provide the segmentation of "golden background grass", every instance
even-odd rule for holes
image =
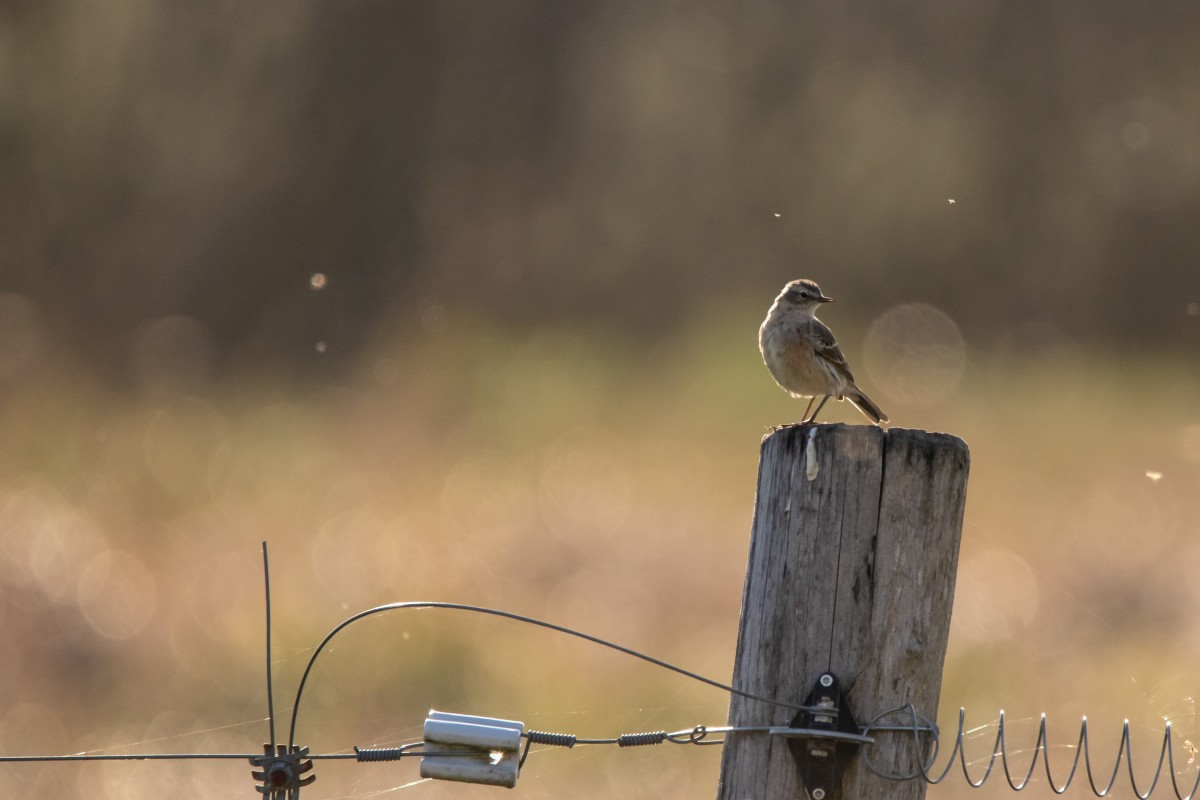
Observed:
[[[755,329],[784,281],[809,276],[840,302],[824,311],[865,390],[902,426],[952,432],[971,445],[972,471],[940,721],[952,729],[959,705],[976,727],[1006,708],[1013,737],[1031,744],[1044,709],[1054,743],[1073,743],[1081,713],[1106,753],[1129,717],[1140,761],[1156,749],[1164,716],[1194,737],[1196,542],[1200,478],[1199,44],[1194,10],[1072,3],[876,8],[762,3],[735,13],[720,4],[392,3],[217,3],[187,10],[134,1],[91,6],[15,3],[0,12],[0,238],[0,753],[255,751],[266,738],[260,541],[270,541],[275,609],[275,684],[282,728],[310,649],[342,618],[376,604],[413,599],[479,603],[572,626],[724,681],[731,672],[760,436],[803,410],[774,386],[755,349]],[[571,640],[501,621],[427,610],[386,615],[349,628],[316,666],[300,715],[298,741],[320,752],[414,740],[429,707],[503,717],[586,737],[724,722],[721,693]],[[535,751],[518,784],[521,798],[682,797],[715,793],[719,748]],[[104,798],[253,796],[245,763],[0,765],[0,795]],[[485,789],[417,781],[416,764],[320,763],[308,797],[468,797]],[[987,796],[953,777],[931,797]],[[822,420],[862,421],[840,404]],[[972,759],[987,754],[987,735],[971,739]]]

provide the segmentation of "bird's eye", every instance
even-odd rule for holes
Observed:
[[[808,294],[806,291],[802,291],[798,293],[800,297],[806,299],[810,296]]]

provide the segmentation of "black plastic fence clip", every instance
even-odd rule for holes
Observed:
[[[855,720],[836,676],[831,673],[821,674],[804,703],[805,709],[797,713],[789,728],[773,728],[770,733],[788,738],[788,746],[797,764],[804,787],[810,800],[837,800],[840,796],[841,776],[860,745],[872,742],[871,737],[864,735]]]

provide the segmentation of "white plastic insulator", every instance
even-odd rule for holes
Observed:
[[[431,755],[422,757],[420,771],[421,777],[515,788],[519,770],[519,753],[524,726],[522,722],[442,712],[431,710],[425,722],[423,736],[425,749],[437,753],[455,752],[455,755]]]

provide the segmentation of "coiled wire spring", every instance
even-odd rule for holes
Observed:
[[[911,736],[920,767],[906,774],[885,770],[871,760],[871,743],[864,744],[860,756],[868,770],[885,779],[900,781],[921,779],[932,785],[948,780],[957,763],[966,782],[973,788],[981,788],[996,772],[997,762],[1009,788],[1019,792],[1033,785],[1040,761],[1048,788],[1056,795],[1064,794],[1083,774],[1094,797],[1108,797],[1117,786],[1124,765],[1134,796],[1146,800],[1163,784],[1164,769],[1170,776],[1170,785],[1176,800],[1200,800],[1200,775],[1181,786],[1175,756],[1176,739],[1171,722],[1166,722],[1153,773],[1146,785],[1138,781],[1134,766],[1134,748],[1129,721],[1125,720],[1112,769],[1101,772],[1094,766],[1088,719],[1084,716],[1073,745],[1074,754],[1065,776],[1051,767],[1047,715],[1041,714],[1036,739],[1031,749],[1012,750],[1009,741],[1009,724],[1004,711],[999,712],[995,737],[981,774],[972,775],[972,766],[980,762],[969,762],[964,741],[968,738],[965,709],[959,710],[953,746],[946,764],[939,770],[933,768],[943,750],[938,725],[917,712],[912,705],[906,705],[880,713],[861,729],[864,736],[874,737],[888,732]],[[774,731],[770,726],[710,727],[700,725],[677,732],[630,733],[607,739],[581,739],[572,734],[528,731],[525,756],[531,744],[572,747],[578,744],[604,744],[628,747],[667,743],[721,746],[729,735],[764,734]],[[1033,752],[1023,772],[1015,766],[1016,755]],[[1177,745],[1194,757],[1200,750],[1187,739]],[[720,738],[707,738],[716,733]]]
[[[920,778],[931,784],[938,784],[947,779],[957,762],[967,783],[974,788],[981,788],[993,774],[998,760],[1007,785],[1014,791],[1022,791],[1032,783],[1040,760],[1048,788],[1056,795],[1064,794],[1079,778],[1081,763],[1090,790],[1095,797],[1107,797],[1116,786],[1124,764],[1133,794],[1140,800],[1147,800],[1162,783],[1164,768],[1170,777],[1170,785],[1177,800],[1194,800],[1200,787],[1200,771],[1195,779],[1181,787],[1175,760],[1175,740],[1171,721],[1166,721],[1153,773],[1147,784],[1139,783],[1134,766],[1134,750],[1129,721],[1124,721],[1120,740],[1111,770],[1099,772],[1094,768],[1087,716],[1082,718],[1078,735],[1073,746],[1074,755],[1065,774],[1059,772],[1060,783],[1052,769],[1046,715],[1041,713],[1037,735],[1028,766],[1023,772],[1013,766],[1014,756],[1028,750],[1010,751],[1006,714],[1000,710],[992,747],[981,775],[973,778],[965,750],[965,710],[960,708],[953,748],[945,765],[939,773],[933,768],[940,751],[940,739],[936,725],[920,716],[910,704],[879,715],[864,729],[865,733],[880,731],[907,731],[912,733],[914,749],[925,757],[919,771],[909,774],[894,774],[880,769],[869,760],[869,744],[862,754],[868,769],[886,779],[909,780]],[[881,720],[896,715],[906,717],[906,724],[884,725]],[[1194,757],[1198,751],[1190,740],[1184,740],[1179,746]],[[1096,775],[1107,775],[1106,779],[1098,780]]]

